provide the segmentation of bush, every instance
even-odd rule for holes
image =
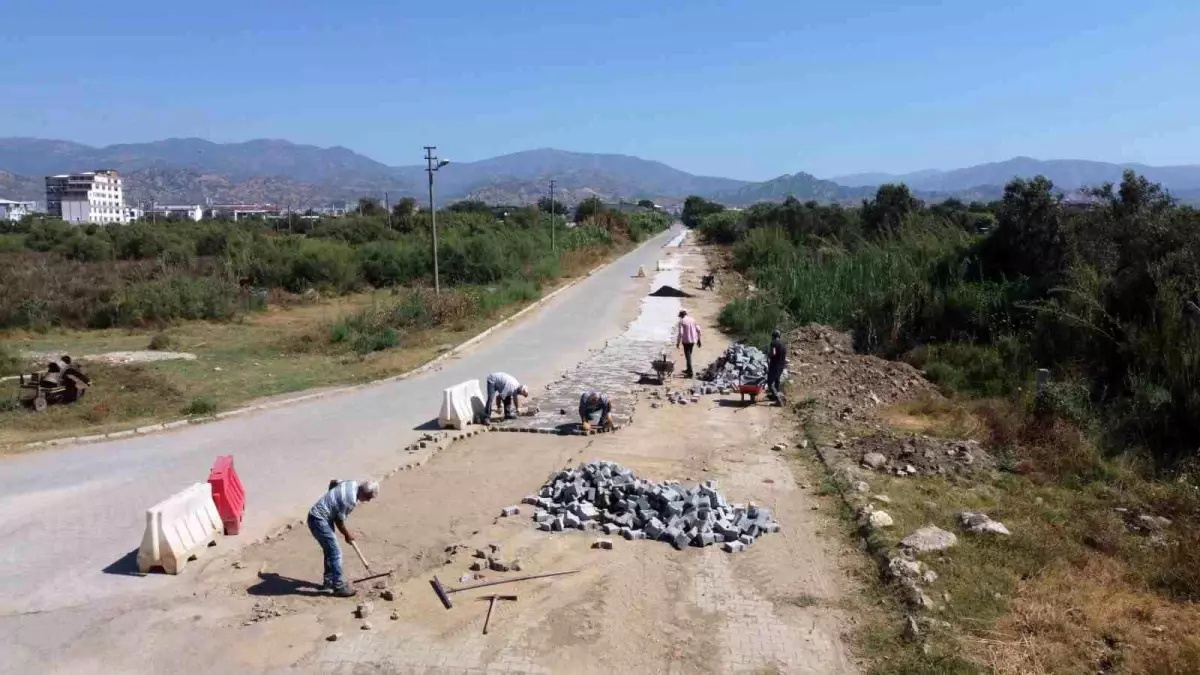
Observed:
[[[182,410],[182,414],[190,416],[202,416],[211,415],[217,412],[218,408],[217,402],[213,397],[201,396],[192,399]]]
[[[173,349],[174,345],[174,340],[167,332],[159,332],[153,335],[147,346],[148,350],[161,351],[167,351]]]
[[[174,276],[129,286],[121,295],[119,300],[111,309],[110,325],[142,325],[167,323],[178,320],[227,320],[233,317],[237,310],[236,299],[238,290],[236,285],[213,278]]]
[[[0,376],[16,375],[20,373],[21,362],[14,351],[10,351],[9,347],[3,343],[0,343]]]

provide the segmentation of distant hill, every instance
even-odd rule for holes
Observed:
[[[831,181],[819,179],[809,174],[801,172],[795,174],[785,175],[763,182],[746,184],[735,189],[713,193],[712,199],[730,205],[747,205],[764,201],[783,201],[790,196],[802,201],[814,200],[820,202],[841,202],[856,201],[872,193],[870,189],[848,188]]]
[[[871,173],[837,177],[830,179],[842,185],[877,185],[885,183],[904,183],[917,190],[953,193],[970,190],[983,186],[1003,186],[1015,177],[1026,178],[1044,174],[1064,191],[1074,191],[1082,187],[1097,186],[1107,182],[1119,182],[1125,169],[1131,169],[1170,190],[1182,194],[1200,189],[1200,166],[1194,165],[1156,167],[1133,163],[1120,164],[1081,160],[1040,160],[1028,157],[1017,157],[1008,160],[945,171],[937,170],[926,170],[905,174]]]
[[[1122,169],[1130,167],[1185,199],[1196,199],[1200,192],[1200,166],[1155,167],[1069,160],[1037,160],[1025,157],[948,171],[928,170],[899,175],[874,172],[823,179],[801,172],[759,182],[693,175],[659,162],[627,155],[572,152],[553,149],[535,149],[472,162],[453,162],[437,173],[438,203],[470,198],[505,204],[530,204],[546,194],[550,178],[556,180],[556,198],[570,205],[594,195],[610,203],[648,198],[665,205],[675,205],[692,193],[737,206],[792,197],[806,201],[853,203],[872,194],[874,186],[887,182],[905,182],[927,202],[954,196],[965,200],[994,198],[1002,193],[1003,185],[1016,176],[1047,175],[1065,192],[1120,179]],[[101,168],[114,168],[125,175],[129,203],[267,202],[300,209],[366,197],[398,199],[409,195],[424,203],[428,184],[423,165],[389,166],[342,147],[325,148],[267,139],[222,144],[189,137],[97,148],[69,141],[28,138],[0,138],[0,198],[43,200],[44,175]]]

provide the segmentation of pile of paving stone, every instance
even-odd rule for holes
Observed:
[[[723,355],[705,368],[700,375],[700,379],[711,383],[718,388],[733,388],[745,383],[764,382],[767,375],[768,360],[763,352],[752,346],[735,343],[726,349]]]
[[[534,519],[540,530],[556,532],[570,530],[600,530],[610,535],[620,534],[629,540],[649,539],[667,542],[679,549],[689,545],[699,547],[721,544],[727,552],[740,552],[761,535],[779,531],[780,525],[773,519],[769,510],[750,503],[746,505],[728,503],[717,489],[716,481],[710,480],[689,489],[677,481],[654,482],[639,478],[631,470],[613,462],[594,461],[554,474],[537,495],[527,496],[524,501],[537,507]]]

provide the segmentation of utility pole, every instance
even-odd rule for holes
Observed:
[[[557,254],[555,237],[556,217],[554,206],[554,199],[555,179],[550,179],[549,184],[550,210],[552,245],[552,253]]]
[[[385,191],[384,196],[385,206],[385,210],[387,214],[387,220],[388,230],[392,229],[392,216],[390,207],[388,191]]]
[[[440,296],[440,280],[438,266],[438,246],[436,220],[436,209],[434,199],[434,173],[450,162],[446,159],[440,159],[433,155],[436,146],[424,146],[426,153],[428,180],[432,238],[435,281],[435,293]]]

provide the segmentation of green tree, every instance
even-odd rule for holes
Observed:
[[[888,232],[894,233],[898,231],[905,217],[922,209],[923,205],[921,201],[915,198],[906,184],[886,184],[879,187],[873,200],[864,200],[862,204],[861,219],[865,230],[869,235]]]
[[[636,202],[639,207],[652,210],[656,208],[653,201],[648,199],[643,199]]]
[[[688,197],[684,203],[681,219],[685,226],[691,228],[695,228],[699,226],[701,221],[705,216],[721,212],[725,210],[724,206],[718,203],[709,201],[701,197],[693,195]]]
[[[553,211],[554,215],[567,215],[569,211],[566,205],[560,200],[553,200]],[[551,199],[547,196],[539,198],[537,205],[539,210],[545,213],[551,213]]]
[[[1065,270],[1068,262],[1066,241],[1064,237],[1062,195],[1054,192],[1053,182],[1040,175],[1030,180],[1015,179],[1006,186],[997,216],[997,223],[994,233],[988,238],[983,251],[985,270],[1009,276],[1023,276],[1040,281],[1037,286],[1048,287],[1056,282]]]
[[[491,214],[491,206],[480,200],[462,200],[449,205],[448,210],[455,213],[482,213]]]
[[[607,211],[607,209],[603,203],[598,197],[592,196],[580,202],[577,206],[574,215],[574,222],[578,223],[582,223],[588,218],[595,217]]]
[[[360,215],[370,217],[384,215],[384,211],[378,199],[367,197],[359,199],[356,211]]]

